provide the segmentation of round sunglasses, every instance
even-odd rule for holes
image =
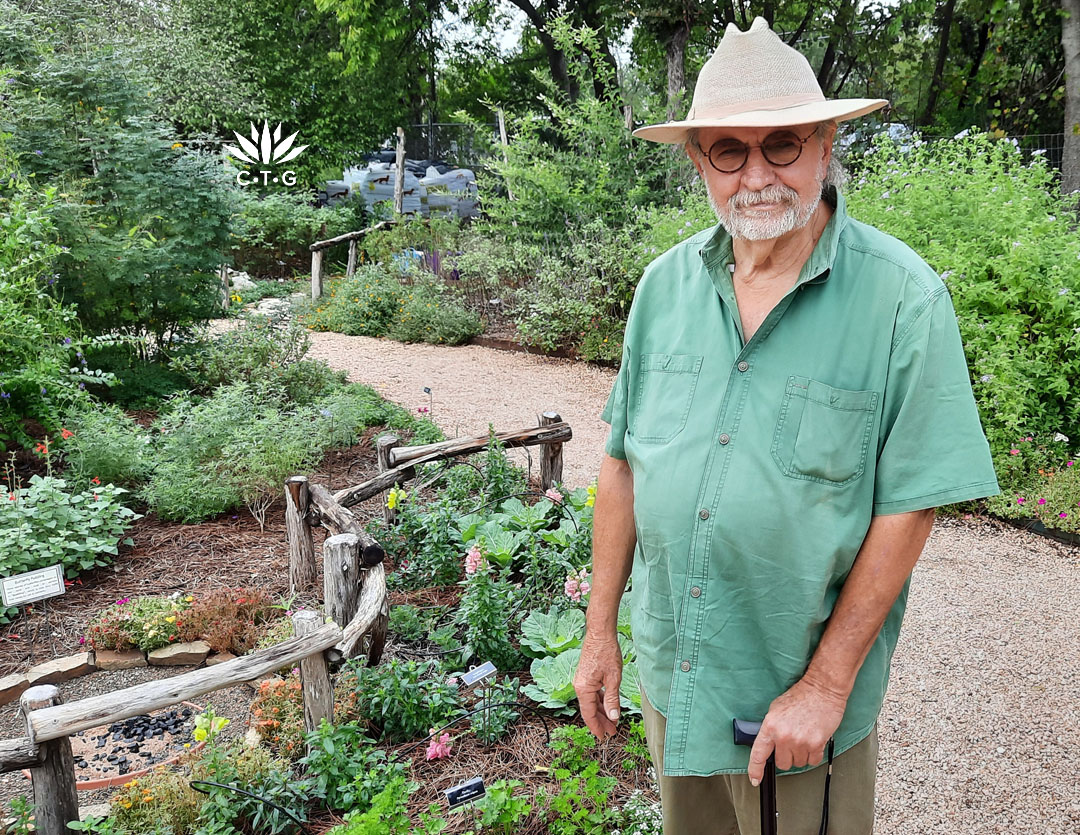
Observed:
[[[714,169],[721,173],[729,174],[739,171],[747,162],[750,150],[755,147],[760,148],[764,159],[773,166],[782,167],[788,166],[797,161],[801,154],[805,142],[816,132],[816,128],[804,138],[789,130],[776,131],[767,135],[761,145],[749,145],[735,138],[723,138],[714,143],[705,154]]]

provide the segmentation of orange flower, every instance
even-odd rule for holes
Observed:
[[[63,440],[66,440],[74,436],[74,433],[64,428],[61,432]]]

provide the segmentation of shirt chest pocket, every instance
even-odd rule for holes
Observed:
[[[639,368],[636,397],[630,414],[629,429],[631,435],[640,443],[653,444],[669,443],[685,428],[704,357],[691,355],[659,354],[643,354]]]
[[[804,377],[792,376],[788,380],[776,427],[771,451],[776,464],[786,476],[840,486],[858,479],[863,473],[875,423],[879,396],[876,391],[856,391],[841,389]]]

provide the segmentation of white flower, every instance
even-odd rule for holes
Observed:
[[[1069,440],[1069,438],[1058,431],[1053,438],[1054,442],[1063,442],[1067,443]]]
[[[954,135],[953,139],[961,139],[966,138],[969,134],[969,129],[966,129]]]
[[[984,383],[990,382],[995,376],[991,374],[985,374],[980,377],[980,381]]]
[[[888,199],[890,196],[890,191],[887,190],[881,195],[881,199]]]
[[[1060,288],[1057,295],[1061,296],[1065,295],[1069,292],[1068,288]]]
[[[1031,152],[1032,157],[1037,156],[1044,155],[1047,153],[1045,149],[1036,149]]]

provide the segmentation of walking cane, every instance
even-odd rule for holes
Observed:
[[[761,831],[762,835],[777,835],[776,782],[776,769],[774,755],[770,754],[765,766],[763,779],[761,783],[759,792]],[[753,746],[762,722],[753,722],[745,720],[733,719],[734,741],[736,745]]]
[[[778,815],[776,804],[776,769],[774,755],[771,754],[766,763],[759,794],[761,826],[761,835],[777,835]],[[760,730],[761,722],[733,719],[734,741],[736,745],[752,746]],[[834,749],[834,740],[830,739],[828,746],[828,762],[825,780],[822,814],[819,835],[826,835],[828,830],[830,789]]]

